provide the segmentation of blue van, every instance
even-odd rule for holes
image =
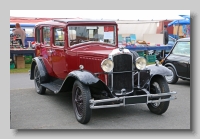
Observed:
[[[26,47],[30,46],[29,45],[29,43],[27,42],[32,41],[30,42],[34,41],[34,30],[35,24],[31,23],[20,23],[21,28],[25,30],[26,33],[25,46]],[[10,34],[12,34],[12,30],[15,29],[15,24],[17,23],[10,23]]]

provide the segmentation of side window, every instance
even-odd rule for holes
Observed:
[[[35,36],[36,34],[35,38],[37,43],[40,43],[41,42],[40,37],[40,30],[38,26],[35,30]]]
[[[64,46],[65,44],[65,31],[64,33],[63,28],[54,28],[54,45],[57,46]]]
[[[43,41],[45,45],[50,45],[50,27],[43,27]]]
[[[69,46],[71,46],[75,44],[77,44],[76,39],[76,30],[74,30],[74,29],[70,27],[68,33],[69,33],[68,38],[69,36]]]

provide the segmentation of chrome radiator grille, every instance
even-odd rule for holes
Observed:
[[[124,73],[113,73],[112,78],[113,86],[113,90],[114,94],[116,91],[117,93],[121,92],[122,89],[126,89],[126,92],[128,92],[132,91],[132,83],[133,81],[132,76],[132,72],[128,72]],[[130,54],[120,54],[118,55],[117,55],[113,57],[114,67],[113,72],[119,72],[128,71],[132,71],[132,64],[133,66],[132,57]]]

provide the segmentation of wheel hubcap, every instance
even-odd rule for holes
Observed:
[[[170,76],[165,76],[165,77],[168,82],[172,81],[174,76],[173,72],[170,72],[173,74]]]

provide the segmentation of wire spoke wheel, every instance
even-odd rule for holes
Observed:
[[[83,100],[81,91],[79,87],[77,87],[75,94],[75,102],[77,114],[81,117],[83,116]]]
[[[78,119],[76,120],[82,124],[85,124],[89,122],[91,117],[92,111],[90,108],[90,104],[89,101],[91,98],[90,90],[88,86],[84,84],[77,80],[77,81],[74,82],[72,93],[72,99],[73,107],[76,119]]]

